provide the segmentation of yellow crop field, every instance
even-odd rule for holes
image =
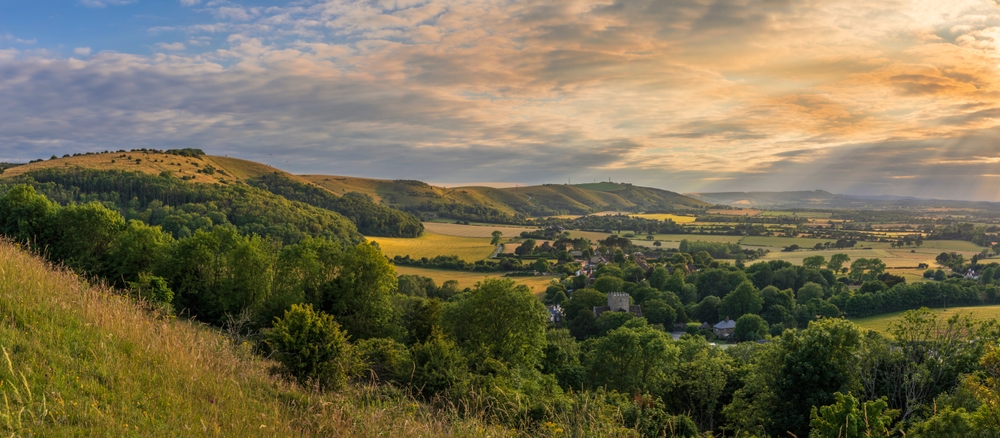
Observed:
[[[530,227],[516,227],[500,225],[465,225],[452,223],[432,222],[423,222],[426,231],[436,234],[452,236],[465,237],[492,238],[493,231],[498,230],[502,232],[504,238],[519,237],[520,233],[524,231],[534,231],[538,228]]]
[[[651,220],[656,220],[663,221],[669,219],[676,223],[680,224],[684,224],[694,222],[697,218],[694,216],[689,216],[670,214],[636,214],[632,217],[636,217]]]
[[[994,320],[1000,318],[1000,306],[979,306],[975,307],[956,307],[944,309],[930,309],[937,314],[939,323],[944,323],[949,318],[955,315],[970,315],[973,321],[983,321]],[[853,322],[863,329],[886,333],[892,323],[898,321],[903,312],[896,312],[875,316],[862,318],[852,319]]]
[[[409,255],[411,258],[415,258],[456,255],[461,259],[470,262],[485,259],[491,255],[495,248],[490,242],[491,238],[482,238],[451,236],[427,232],[418,238],[402,238],[368,237],[369,240],[377,242],[385,255],[389,257]]]
[[[418,275],[425,277],[432,278],[438,286],[449,280],[456,280],[459,284],[459,288],[474,287],[475,283],[487,278],[503,277],[501,273],[489,273],[458,271],[454,271],[431,269],[403,266],[396,266],[397,274]],[[538,295],[543,293],[552,280],[556,279],[556,276],[532,276],[530,277],[505,277],[512,279],[518,284],[522,284],[527,286],[532,290],[533,294]]]

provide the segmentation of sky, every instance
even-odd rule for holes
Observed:
[[[339,1],[119,0],[5,0],[0,3],[0,161],[20,162],[68,153],[123,149],[197,147],[207,152],[264,162],[291,172],[418,180],[453,185],[464,183],[531,184],[614,180],[682,192],[824,190],[838,193],[1000,201],[1000,7],[995,0],[666,0],[455,0]]]

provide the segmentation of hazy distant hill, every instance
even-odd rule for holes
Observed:
[[[684,195],[712,204],[736,206],[740,207],[775,208],[872,209],[911,209],[934,208],[972,209],[993,211],[1000,210],[1000,203],[975,201],[947,200],[888,195],[863,196],[835,194],[821,190],[808,191],[762,192],[737,192],[689,193]]]
[[[322,175],[302,175],[302,177],[335,193],[347,193],[353,191],[367,194],[377,201],[409,211],[438,213],[448,217],[473,219],[477,216],[487,219],[499,220],[517,215],[538,216],[565,214],[585,214],[603,211],[668,211],[698,209],[708,207],[709,203],[669,191],[626,184],[610,183],[572,185],[554,184],[508,188],[496,188],[476,186],[448,188],[433,186],[419,181],[403,180],[384,180]]]

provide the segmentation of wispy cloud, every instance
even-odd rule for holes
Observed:
[[[87,7],[96,8],[101,8],[109,6],[117,6],[130,4],[135,2],[138,0],[80,0],[81,4]]]
[[[500,180],[534,182],[615,178],[679,190],[820,188],[856,191],[874,187],[905,195],[933,189],[945,194],[963,180],[963,197],[1000,197],[988,187],[969,189],[969,175],[996,174],[980,167],[981,157],[997,156],[987,140],[1000,126],[1000,50],[1000,10],[991,2],[914,0],[905,2],[744,0],[738,2],[627,0],[596,2],[588,0],[503,2],[434,0],[378,2],[313,1],[263,8],[227,1],[180,1],[208,22],[163,24],[149,31],[164,38],[153,55],[101,52],[82,61],[21,52],[0,59],[0,146],[36,156],[91,147],[199,145],[211,151],[260,158],[280,149],[288,170],[476,182],[486,173]],[[942,163],[909,156],[944,156],[944,151],[965,161]]]

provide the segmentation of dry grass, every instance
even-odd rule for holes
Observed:
[[[412,258],[420,259],[424,257],[431,258],[438,256],[446,256],[455,255],[468,262],[472,262],[488,258],[495,251],[495,246],[490,245],[491,238],[484,238],[449,236],[426,231],[420,238],[402,238],[368,237],[368,239],[378,243],[383,253],[389,257],[408,255]]]
[[[949,318],[955,315],[970,315],[973,321],[986,321],[1000,319],[1000,306],[979,306],[975,307],[956,307],[945,309],[931,309],[938,317],[938,321],[945,321]],[[894,322],[898,321],[903,312],[896,312],[869,317],[852,319],[853,322],[864,329],[877,331],[883,333],[887,333],[890,325]]]
[[[457,420],[405,397],[390,396],[369,387],[353,387],[340,394],[323,394],[305,390],[271,375],[269,369],[275,364],[252,355],[246,345],[235,346],[217,331],[193,322],[155,317],[131,301],[100,287],[90,286],[70,272],[56,269],[8,244],[0,242],[0,306],[4,317],[0,325],[0,389],[5,400],[0,405],[0,428],[13,435],[84,436],[180,435],[185,436],[442,436],[513,435],[503,429],[486,427],[476,420]]]
[[[442,235],[465,237],[491,238],[493,231],[498,230],[502,232],[505,238],[519,237],[520,233],[526,231],[535,231],[539,228],[533,227],[519,227],[495,225],[464,225],[452,223],[430,222],[424,222],[425,231]]]
[[[683,224],[695,222],[697,218],[694,216],[689,216],[669,214],[635,214],[631,217],[636,217],[651,220],[656,220],[663,221],[669,219],[678,224]]]
[[[403,266],[396,266],[396,274],[419,275],[425,277],[432,278],[438,286],[449,280],[456,280],[460,288],[473,287],[476,283],[488,278],[501,277],[503,274],[495,273],[489,273],[458,271],[431,269]],[[557,279],[557,276],[533,276],[529,277],[506,277],[513,280],[518,284],[522,284],[528,286],[532,291],[536,295],[543,293],[553,279]]]

